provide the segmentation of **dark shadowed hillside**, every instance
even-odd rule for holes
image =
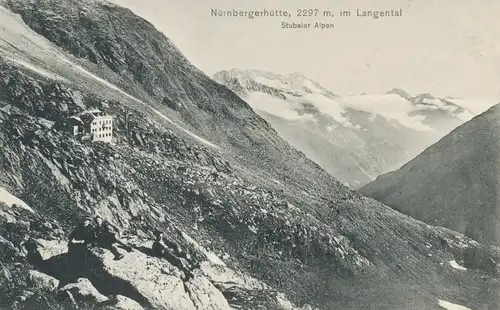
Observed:
[[[500,106],[496,105],[455,130],[398,170],[379,177],[373,182],[366,186],[360,191],[404,213],[428,223],[443,226],[465,234],[479,241],[497,245],[500,245],[500,221],[499,196],[500,184],[499,180],[500,166]]]
[[[193,67],[163,35],[130,11],[102,1],[1,1],[19,16],[0,6],[0,269],[0,309],[296,309],[440,309],[439,302],[447,301],[475,308],[498,305],[498,266],[490,262],[500,259],[500,249],[479,244],[455,232],[416,221],[347,188],[285,142],[243,100]],[[92,247],[83,263],[77,264],[67,253],[67,238],[75,223],[86,215],[99,215],[123,230],[123,238],[134,247],[118,262],[108,250]],[[67,125],[73,115],[96,108],[114,117],[113,143],[83,141],[75,137]],[[151,239],[153,230],[160,229],[198,262],[191,275],[169,261],[151,257]],[[33,261],[20,245],[25,238],[33,239],[41,251],[43,261]]]

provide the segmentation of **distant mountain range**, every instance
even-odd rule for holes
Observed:
[[[251,105],[256,112],[270,123],[275,130],[287,141],[321,166],[332,175],[353,188],[358,188],[374,179],[379,175],[398,168],[433,143],[459,125],[473,117],[475,113],[449,99],[436,98],[429,94],[423,94],[413,97],[402,89],[392,89],[387,94],[341,97],[312,80],[299,73],[284,75],[258,70],[245,70],[234,69],[216,72],[214,79],[232,90]]]
[[[431,224],[442,226],[461,232],[479,241],[500,246],[500,105],[496,105],[487,111],[459,127],[423,152],[398,170],[378,177],[375,181],[363,187],[360,191],[406,214]]]

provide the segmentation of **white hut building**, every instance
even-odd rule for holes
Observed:
[[[75,125],[73,128],[73,132],[75,136],[80,135],[90,136],[92,141],[112,142],[113,134],[113,118],[112,116],[98,110],[94,110],[90,111],[86,111],[81,113],[77,116],[72,117],[73,119],[78,121],[79,125]]]

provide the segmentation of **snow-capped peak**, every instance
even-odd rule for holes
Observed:
[[[308,78],[299,72],[295,72],[288,74],[278,74],[267,71],[255,69],[239,70],[241,69],[233,69],[229,70],[224,70],[217,72],[213,78],[223,84],[237,84],[242,88],[239,92],[240,96],[249,92],[256,91],[275,94],[280,94],[283,96],[293,96],[297,97],[313,93],[318,93],[326,95],[330,97],[337,97],[335,94],[325,88],[315,81]]]
[[[475,115],[471,111],[445,99],[440,99],[426,93],[413,97],[407,92],[398,88],[394,88],[385,94],[379,95],[374,94],[343,97],[338,96],[318,83],[297,72],[284,75],[262,70],[250,69],[245,70],[237,69],[220,71],[214,75],[214,79],[227,86],[243,98],[255,109],[289,120],[315,120],[319,114],[310,112],[315,111],[334,118],[338,122],[350,125],[355,124],[351,128],[359,128],[356,124],[346,121],[346,114],[349,109],[368,113],[372,115],[373,119],[378,115],[393,123],[419,131],[434,131],[433,126],[428,122],[446,118],[455,119],[460,122],[470,120]],[[305,103],[309,107],[304,107]]]
[[[213,78],[228,87],[241,97],[259,114],[265,119],[292,145],[302,151],[343,182],[355,187],[374,179],[377,175],[395,169],[461,124],[469,120],[476,114],[461,106],[456,99],[441,99],[425,93],[413,97],[407,92],[396,87],[385,94],[367,94],[339,97],[318,83],[297,72],[284,75],[261,70],[243,70],[233,69],[219,72]],[[358,167],[357,171],[349,167]]]
[[[470,120],[473,116],[481,113],[485,111],[490,107],[499,102],[492,100],[471,100],[461,99],[449,96],[442,98],[435,97],[428,93],[423,93],[412,97],[409,93],[404,90],[398,88],[394,88],[387,92],[387,94],[397,95],[412,103],[417,111],[438,111],[445,112],[451,115],[459,118],[464,121]]]

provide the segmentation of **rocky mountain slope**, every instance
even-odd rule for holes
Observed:
[[[373,182],[362,188],[362,192],[379,200],[406,214],[429,223],[447,227],[463,233],[479,241],[497,245],[500,244],[500,226],[498,191],[500,185],[498,181],[499,165],[498,158],[500,143],[498,136],[500,129],[500,106],[496,105],[455,130],[398,170],[379,177]]]
[[[358,188],[373,180],[379,175],[398,168],[437,140],[474,115],[471,111],[445,99],[435,98],[428,94],[412,97],[403,90],[393,89],[385,95],[366,95],[341,98],[317,83],[299,74],[281,75],[259,70],[241,70],[234,69],[215,73],[214,79],[226,86],[248,102],[257,113],[269,122],[278,133],[293,146],[301,151],[335,177],[353,188]]]
[[[416,221],[345,187],[285,141],[240,98],[193,67],[161,33],[128,10],[103,1],[3,0],[0,9],[0,224],[0,309],[227,309],[363,309],[439,309],[445,301],[475,308],[499,305],[497,267],[500,249],[480,244],[452,231]],[[84,264],[76,264],[67,253],[67,236],[81,216],[98,214],[118,226],[134,249],[118,262],[107,249],[92,248]],[[86,142],[74,138],[66,123],[72,115],[96,107],[114,116],[114,143]],[[175,265],[150,256],[151,231],[161,229],[201,264],[190,278]],[[44,259],[33,263],[19,245],[28,237],[36,241]]]
[[[77,58],[69,62],[84,66],[84,72],[79,68],[71,65],[67,68],[68,62],[57,59],[57,51],[50,57],[51,67],[55,61],[59,69],[67,72],[59,75],[78,75],[81,80],[96,80],[89,73],[104,79],[120,90],[117,95],[128,94],[127,100],[140,107],[146,104],[150,113],[161,114],[165,125],[176,128],[172,123],[181,124],[182,130],[196,133],[195,139],[200,141],[199,137],[212,146],[217,146],[256,171],[264,161],[272,164],[263,171],[276,177],[284,171],[294,176],[319,174],[308,181],[319,186],[335,186],[327,178],[321,179],[322,171],[308,161],[298,165],[290,163],[303,161],[302,155],[278,137],[267,123],[255,114],[249,106],[243,101],[190,64],[175,46],[149,23],[126,10],[105,2],[100,3],[98,8],[90,1],[84,1],[80,5],[65,1],[11,1],[4,0],[13,11],[20,14],[26,24],[69,54]],[[289,152],[290,161],[276,162],[272,158],[278,152],[285,149]],[[109,92],[109,86],[100,84],[102,91]],[[257,147],[263,152],[249,152]],[[9,52],[18,55],[17,50]],[[256,162],[260,163],[254,168]]]

